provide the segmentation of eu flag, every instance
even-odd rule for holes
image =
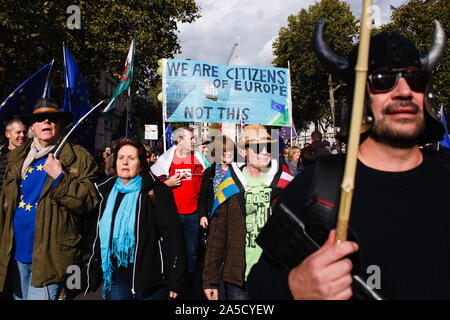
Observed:
[[[75,62],[70,54],[69,50],[63,45],[64,64],[65,96],[63,108],[63,111],[71,111],[74,115],[72,124],[75,125],[91,108],[85,84],[83,79]],[[97,109],[80,123],[73,134],[68,139],[70,142],[78,144],[84,147],[93,155],[95,151],[95,140],[97,123],[100,109]]]
[[[292,127],[291,127],[285,126],[287,127],[282,127],[280,130],[280,134],[279,134],[281,138],[285,141],[289,140],[291,137],[295,137],[296,135],[295,129]]]
[[[166,128],[165,136],[167,143],[167,147],[170,148],[174,145],[173,133],[170,122],[169,125],[167,129]]]
[[[83,79],[75,62],[70,54],[69,50],[63,45],[64,61],[65,96],[63,110],[64,111],[71,111],[74,115],[72,123],[76,124],[80,118],[88,112],[91,108],[85,84]]]
[[[271,102],[271,108],[283,114],[285,114],[285,105],[278,103],[273,100]]]
[[[43,67],[24,82],[7,97],[0,106],[0,132],[3,133],[7,122],[14,118],[18,118],[23,115],[32,113],[34,106],[39,98],[48,98],[50,93],[50,75],[53,61]]]

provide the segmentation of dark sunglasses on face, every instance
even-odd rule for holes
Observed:
[[[247,144],[246,147],[249,148],[256,154],[262,153],[262,152],[264,149],[268,152],[266,153],[271,153],[271,144],[269,143],[257,143],[255,144]]]
[[[48,121],[53,123],[57,123],[60,118],[56,115],[41,114],[43,115],[38,115],[34,116],[34,121],[37,122],[42,122],[48,119]]]
[[[429,74],[423,71],[419,70],[414,70],[412,71],[404,71],[396,72],[382,71],[373,73],[368,76],[368,82],[370,87],[373,91],[377,93],[381,93],[388,92],[394,89],[397,85],[400,77],[404,77],[411,89],[416,92],[424,92],[429,79]]]

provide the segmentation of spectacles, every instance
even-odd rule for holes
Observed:
[[[271,145],[270,143],[264,144],[266,143],[257,143],[253,144],[247,144],[246,147],[247,148],[251,149],[255,154],[259,154],[262,153],[263,150],[266,149],[267,153],[271,153]]]
[[[40,115],[35,115],[34,117],[34,121],[37,122],[42,122],[48,119],[48,121],[53,123],[57,123],[60,118],[59,116],[55,115],[42,114]]]
[[[370,87],[373,91],[377,93],[381,93],[388,92],[394,89],[397,85],[400,77],[403,77],[407,82],[411,89],[416,92],[424,92],[429,79],[429,74],[423,71],[419,70],[415,70],[411,71],[407,71],[393,72],[384,71],[373,73],[368,76],[368,82]]]

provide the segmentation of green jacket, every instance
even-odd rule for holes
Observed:
[[[76,264],[80,261],[81,255],[80,244],[81,236],[80,231],[82,215],[92,212],[98,203],[97,194],[95,190],[94,183],[98,176],[98,167],[90,154],[82,147],[66,143],[61,150],[58,158],[61,162],[63,169],[63,175],[55,187],[51,187],[53,179],[48,177],[43,188],[36,211],[34,242],[32,262],[33,269],[31,282],[31,286],[42,286],[65,281],[68,266]],[[8,156],[8,163],[3,182],[3,186],[0,198],[0,291],[4,290],[9,262],[14,258],[14,239],[13,224],[14,214],[18,204],[20,195],[21,167],[30,148],[32,140],[10,152]]]

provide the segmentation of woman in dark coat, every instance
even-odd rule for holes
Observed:
[[[114,160],[117,176],[110,176],[104,181],[95,185],[101,200],[95,238],[88,264],[88,278],[89,286],[86,291],[95,290],[103,279],[103,297],[108,300],[127,300],[131,299],[148,300],[164,300],[177,297],[183,285],[186,266],[186,256],[181,226],[178,220],[177,211],[171,190],[149,173],[145,147],[140,143],[125,137],[119,142],[114,153]]]
[[[233,162],[236,151],[236,147],[233,141],[228,137],[224,135],[217,137],[213,142],[211,155],[214,159],[214,163],[204,171],[199,195],[198,200],[198,209],[200,221],[200,226],[206,229],[209,223],[211,210],[212,208],[215,195],[220,184],[225,176],[229,166]]]

